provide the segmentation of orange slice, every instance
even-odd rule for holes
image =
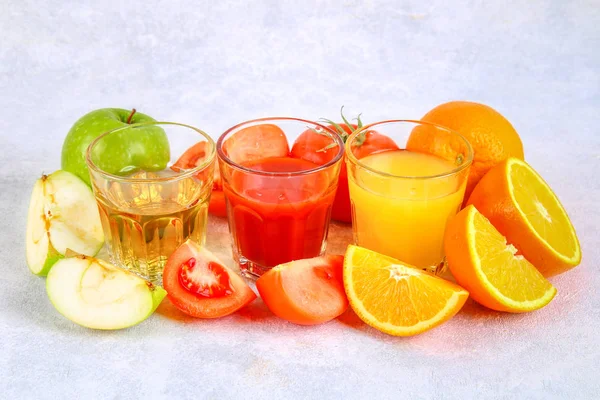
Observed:
[[[469,291],[474,300],[487,307],[498,311],[517,312],[533,311],[547,305],[554,297],[557,291],[524,256],[518,255],[515,247],[507,243],[506,238],[472,205],[459,212],[447,225],[444,243],[447,263],[458,283]]]
[[[515,158],[510,158],[489,171],[475,188],[467,203],[475,206],[498,230],[512,244],[546,277],[552,276],[566,271],[578,265],[581,261],[581,250],[575,230],[564,208],[556,196],[539,174],[523,161]]]
[[[461,309],[470,294],[457,285],[394,259],[364,248],[350,245],[346,252],[344,262],[344,286],[351,306],[357,315],[367,324],[385,333],[396,336],[411,336],[424,332],[437,326],[451,318]]]

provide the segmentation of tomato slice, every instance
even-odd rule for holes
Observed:
[[[275,125],[271,124],[261,124],[242,129],[225,140],[223,144],[223,150],[231,160],[237,163],[252,161],[265,158],[276,157],[286,157],[289,153],[289,147],[286,136],[282,129]]]
[[[188,240],[177,249],[169,258],[163,272],[163,285],[172,304],[183,312],[194,317],[203,318],[216,318],[228,315],[238,310],[253,301],[257,296],[241,277],[228,268],[209,251]]]
[[[314,258],[295,261],[274,267],[256,281],[256,285],[261,297],[269,309],[277,316],[290,322],[301,325],[313,325],[327,322],[341,315],[348,308],[348,301],[344,290],[343,279],[343,255],[329,255]]]
[[[209,205],[208,209],[209,213],[218,217],[226,217],[227,215],[226,199],[223,191],[213,188]]]

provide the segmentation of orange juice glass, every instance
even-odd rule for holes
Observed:
[[[460,134],[443,127],[423,122],[406,120],[390,120],[369,125],[351,135],[346,142],[347,164],[350,196],[352,208],[353,236],[356,244],[395,258],[433,273],[442,272],[444,264],[443,239],[447,223],[460,209],[473,156],[473,151],[468,141]],[[390,150],[363,155],[360,147],[372,131],[393,138],[399,150]],[[405,150],[411,133],[428,130],[434,140],[430,147],[443,156]]]

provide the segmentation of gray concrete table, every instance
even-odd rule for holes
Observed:
[[[592,1],[421,2],[417,1],[263,1],[251,5],[234,0],[218,1],[74,2],[0,2],[0,166],[0,215],[3,219],[0,247],[0,397],[5,399],[262,398],[594,399],[600,397],[600,284],[598,235],[600,191],[600,2]],[[134,107],[157,118],[188,123],[203,128],[215,136],[237,122],[261,116],[290,115],[313,119],[324,117],[336,119],[342,104],[349,115],[362,112],[366,122],[389,118],[419,118],[431,107],[450,99],[468,99],[492,105],[510,119],[524,140],[526,158],[555,189],[569,212],[583,245],[583,265],[552,280],[559,292],[550,306],[529,315],[509,315],[488,311],[469,301],[462,312],[444,326],[414,338],[388,337],[360,323],[351,312],[325,326],[297,327],[275,318],[260,300],[233,316],[213,321],[186,319],[166,304],[146,322],[125,331],[100,332],[84,329],[59,316],[47,299],[43,279],[30,274],[25,264],[24,237],[27,206],[33,182],[42,173],[59,169],[62,139],[76,118],[93,109],[104,107]],[[224,221],[212,220],[209,229],[209,247],[230,260],[229,242]],[[350,238],[347,226],[332,226],[331,251],[341,251]]]

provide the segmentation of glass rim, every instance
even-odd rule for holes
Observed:
[[[401,119],[397,120],[386,120],[373,123],[366,125],[352,133],[347,139],[344,147],[348,161],[378,175],[388,178],[396,178],[403,179],[422,180],[447,177],[455,175],[461,172],[472,164],[474,157],[473,149],[470,143],[462,134],[441,125],[423,121],[406,119]],[[398,123],[420,125],[427,125],[450,133],[459,137],[467,146],[468,152],[463,163],[450,171],[438,174],[422,176],[398,175],[388,173],[375,169],[364,164],[355,156],[351,150],[351,144],[358,135],[375,127],[386,124],[396,124]]]
[[[339,134],[332,129],[320,123],[313,121],[290,117],[267,117],[249,120],[236,124],[225,131],[217,140],[216,147],[218,158],[232,167],[244,172],[257,175],[277,177],[286,177],[306,175],[316,173],[324,170],[338,163],[342,158],[345,152],[344,142]],[[338,152],[335,157],[326,163],[310,169],[292,172],[276,172],[262,171],[246,167],[233,161],[225,154],[222,148],[226,136],[234,130],[246,125],[261,122],[268,122],[270,121],[283,121],[300,122],[322,128],[334,141],[338,146]],[[312,127],[307,126],[307,130]]]
[[[86,150],[85,160],[88,168],[102,175],[107,178],[117,181],[132,183],[165,182],[170,182],[179,180],[189,178],[208,167],[214,160],[216,153],[216,146],[214,141],[206,132],[187,124],[163,121],[147,121],[116,128],[103,133],[92,141]],[[91,158],[92,148],[102,139],[109,134],[130,129],[151,125],[167,125],[178,126],[191,129],[201,134],[211,145],[211,149],[210,153],[202,164],[177,175],[168,177],[144,178],[134,178],[126,177],[110,173],[97,166]]]

